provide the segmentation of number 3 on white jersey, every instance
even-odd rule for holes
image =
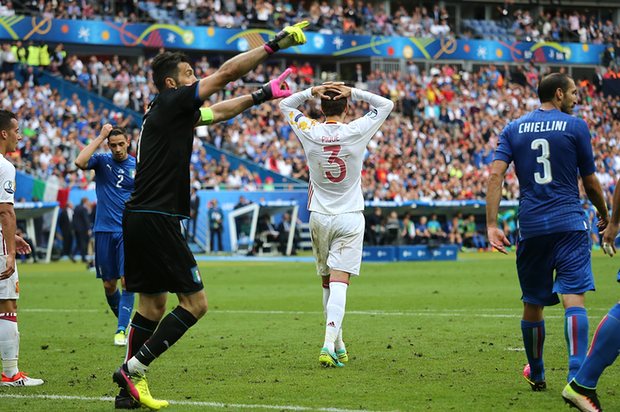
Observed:
[[[535,182],[539,184],[549,184],[552,180],[552,176],[551,165],[549,160],[550,154],[549,144],[546,139],[540,138],[532,141],[531,145],[531,149],[537,151],[540,147],[541,151],[541,155],[536,158],[537,162],[543,165],[543,171],[542,175],[538,172],[534,173]]]
[[[324,176],[330,181],[334,183],[338,183],[342,181],[346,177],[347,171],[346,164],[344,160],[338,156],[341,150],[341,145],[331,145],[323,147],[323,152],[327,152],[331,153],[328,159],[328,164],[336,164],[339,169],[339,174],[334,175],[331,171],[327,171]]]

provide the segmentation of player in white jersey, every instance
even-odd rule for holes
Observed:
[[[279,103],[281,109],[304,148],[310,173],[308,204],[313,251],[316,261],[318,275],[322,277],[324,311],[326,318],[326,327],[324,344],[319,357],[320,364],[327,367],[342,367],[349,359],[342,337],[342,323],[345,311],[346,293],[350,277],[359,275],[361,262],[365,221],[363,216],[364,202],[361,184],[361,173],[366,146],[387,118],[394,106],[392,101],[365,91],[330,82],[292,95]],[[324,124],[308,118],[296,108],[315,96],[321,97],[321,108],[325,118]],[[366,115],[348,123],[344,123],[347,113],[349,97],[369,103],[372,108]]]
[[[16,253],[25,254],[32,252],[26,242],[16,234],[16,218],[14,210],[15,168],[4,156],[8,152],[14,151],[21,136],[19,132],[19,126],[15,114],[5,110],[0,110],[0,222],[1,227],[0,238],[1,249],[0,254],[0,353],[2,364],[1,386],[35,386],[43,384],[43,380],[29,377],[18,369],[19,337],[17,322],[17,300],[19,296],[19,285],[15,257]]]

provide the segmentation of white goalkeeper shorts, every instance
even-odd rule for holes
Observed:
[[[0,280],[0,300],[6,300],[19,299],[19,281],[18,277],[17,264],[15,270],[12,276],[7,279]],[[6,267],[6,255],[0,255],[0,271],[3,271]]]
[[[359,275],[362,257],[362,253],[365,224],[365,219],[362,212],[356,212],[334,215],[329,215],[313,212],[310,216],[310,228],[313,252],[316,262],[318,276],[328,276],[331,270],[343,271],[355,276]]]

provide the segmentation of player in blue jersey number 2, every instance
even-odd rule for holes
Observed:
[[[588,343],[588,321],[585,305],[585,292],[595,289],[591,265],[591,244],[587,218],[582,209],[578,181],[580,176],[586,193],[599,213],[599,228],[603,228],[607,225],[608,213],[600,184],[596,176],[590,133],[585,121],[571,115],[578,100],[578,92],[573,79],[562,73],[552,73],[541,80],[537,91],[542,106],[507,125],[500,135],[488,183],[486,219],[489,243],[503,254],[510,243],[497,224],[497,218],[503,182],[508,166],[513,162],[520,188],[520,195],[518,216],[520,228],[517,251],[517,269],[524,307],[521,329],[528,362],[522,374],[534,391],[546,389],[543,349],[545,337],[544,307],[559,303],[558,293],[565,309],[565,334],[568,351],[568,382],[577,373],[586,355]]]
[[[97,277],[102,279],[107,301],[112,311],[118,319],[117,328],[114,337],[114,346],[125,346],[127,341],[126,332],[134,305],[134,294],[125,290],[124,273],[124,250],[122,228],[122,217],[126,201],[129,197],[134,187],[134,179],[136,167],[136,161],[134,157],[128,154],[129,142],[128,137],[123,129],[106,124],[102,128],[101,133],[82,150],[75,161],[76,166],[83,170],[95,170],[97,205],[94,228],[95,238],[95,262]],[[106,141],[111,153],[94,153]],[[118,279],[121,279],[122,292],[117,288]]]

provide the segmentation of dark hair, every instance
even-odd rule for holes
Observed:
[[[552,101],[558,88],[561,89],[565,94],[568,89],[570,84],[570,77],[563,73],[552,73],[542,78],[538,87],[537,91],[539,99],[541,103]]]
[[[348,99],[342,98],[337,100],[333,100],[334,97],[339,95],[341,93],[331,90],[327,90],[324,94],[332,98],[332,100],[321,99],[321,108],[325,116],[336,116],[341,114],[345,111],[347,104]]]
[[[121,127],[114,127],[110,132],[108,136],[108,140],[111,137],[119,135],[123,135],[127,140],[129,138],[125,129]]]
[[[8,131],[10,129],[11,125],[11,119],[17,119],[16,115],[12,112],[7,110],[0,110],[0,130],[4,130]]]
[[[165,52],[158,55],[154,58],[151,66],[153,71],[153,80],[157,88],[161,93],[165,88],[165,77],[172,77],[176,79],[178,75],[178,64],[182,62],[192,64],[188,56],[181,52]]]

